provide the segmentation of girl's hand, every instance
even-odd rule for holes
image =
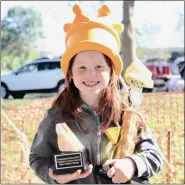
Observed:
[[[124,183],[130,180],[133,176],[136,170],[136,166],[134,161],[130,158],[126,158],[122,159],[118,159],[108,160],[104,163],[103,167],[111,165],[112,167],[108,170],[107,175],[110,178],[112,178],[112,182],[115,183]]]
[[[84,178],[85,178],[91,174],[93,166],[90,164],[87,171],[83,173],[82,174],[81,170],[78,170],[72,174],[58,175],[54,175],[53,173],[53,169],[49,168],[48,176],[49,174],[49,176],[60,184],[64,184],[77,179]]]

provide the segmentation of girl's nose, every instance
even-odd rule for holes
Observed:
[[[94,78],[96,75],[96,71],[93,69],[89,69],[88,72],[88,74]]]

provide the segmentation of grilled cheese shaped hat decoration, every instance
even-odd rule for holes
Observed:
[[[97,14],[97,18],[92,20],[85,15],[84,14],[79,5],[75,4],[73,8],[73,12],[75,13],[75,17],[73,23],[68,23],[64,25],[64,31],[66,32],[66,36],[65,41],[66,49],[61,59],[61,68],[65,76],[68,70],[70,59],[75,55],[80,52],[88,50],[93,50],[98,51],[108,56],[112,61],[114,65],[115,71],[118,76],[120,76],[123,68],[122,60],[119,54],[120,48],[120,40],[119,35],[123,30],[123,25],[120,23],[115,23],[111,22],[110,16],[111,12],[108,6],[104,5],[98,10]]]

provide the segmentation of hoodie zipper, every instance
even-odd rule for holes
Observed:
[[[96,142],[98,142],[94,144],[96,144],[96,165],[100,165],[101,163],[101,134],[102,136],[100,126],[100,121],[98,115],[97,116],[96,112],[93,111],[94,115],[93,113],[95,120],[95,122],[97,126],[98,131],[97,129],[97,135]],[[101,183],[97,175],[95,175],[95,178],[96,184],[101,184]]]
[[[96,123],[98,127],[97,138],[97,158],[96,165],[100,165],[101,163],[101,134],[100,123],[99,118],[96,114]],[[97,184],[101,184],[99,177],[97,175],[95,176],[96,182]]]
[[[102,133],[101,135],[100,123],[99,118],[95,112],[94,112],[96,120],[96,124],[98,128],[97,137],[97,160],[96,164],[99,165],[101,164],[101,137]]]
[[[97,136],[98,134],[97,147],[97,165],[100,165],[101,163],[101,134],[100,125],[98,125],[98,131]]]

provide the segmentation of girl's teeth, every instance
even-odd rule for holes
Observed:
[[[92,86],[97,84],[99,82],[85,82],[84,84],[88,86]]]

